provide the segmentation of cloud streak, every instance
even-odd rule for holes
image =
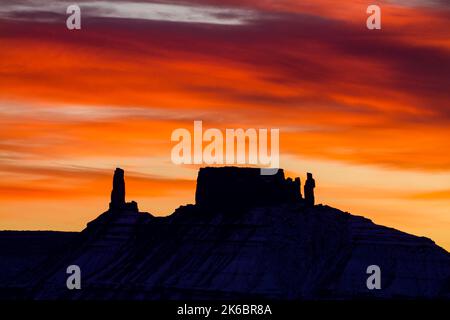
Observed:
[[[226,25],[240,25],[245,24],[256,18],[258,12],[251,10],[221,7],[174,4],[120,1],[82,1],[78,3],[82,11],[82,16],[89,18],[114,18],[136,20],[162,21],[182,23],[193,23]],[[61,15],[65,15],[67,7],[75,3],[68,1],[48,1],[44,6],[41,2],[31,1],[16,3],[9,3],[3,4],[0,8],[0,16],[7,18],[25,18],[32,19],[33,14],[45,15],[49,18],[50,14]]]

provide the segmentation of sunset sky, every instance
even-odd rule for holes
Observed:
[[[431,238],[439,245],[450,251],[450,5],[447,1],[412,1],[250,0],[110,1],[2,0],[0,6],[0,229],[57,230],[79,230],[108,207],[113,170],[117,165],[125,169],[128,201],[137,200],[140,210],[157,215],[167,215],[180,205],[194,202],[195,182],[198,166],[176,166],[171,161],[171,132],[178,128],[192,129],[194,120],[202,120],[204,128],[280,128],[281,167],[291,176],[300,176],[303,184],[307,170],[315,175],[317,201],[410,233]],[[66,28],[66,7],[78,3],[82,13],[82,30],[72,32]],[[368,30],[366,8],[375,3],[382,9],[382,30]]]

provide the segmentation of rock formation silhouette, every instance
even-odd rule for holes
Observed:
[[[305,200],[306,205],[309,207],[310,207],[314,206],[315,202],[314,191],[315,185],[315,181],[312,176],[312,173],[307,173],[307,179],[304,186]]]
[[[251,207],[260,206],[273,205],[288,202],[296,202],[301,199],[300,186],[300,179],[296,178],[294,182],[291,178],[286,179],[282,169],[278,170],[275,175],[260,175],[260,168],[244,168],[228,167],[216,168],[209,167],[205,168],[201,168],[198,175],[196,193],[196,205],[201,208],[208,210],[246,209]]]
[[[125,189],[124,170],[120,168],[116,168],[113,178],[113,187],[111,193],[111,201],[109,206],[110,210],[117,211],[123,209],[125,206]]]
[[[119,212],[124,210],[127,211],[138,212],[138,206],[136,201],[126,202],[125,199],[125,189],[124,170],[120,168],[116,168],[113,178],[113,188],[111,192],[111,201],[108,209],[112,212]]]
[[[199,171],[195,204],[180,207],[167,217],[158,217],[139,211],[135,202],[125,203],[124,171],[118,168],[114,174],[110,208],[94,220],[80,233],[32,233],[26,232],[0,233],[0,266],[3,273],[0,277],[0,299],[115,299],[119,300],[196,299],[340,299],[440,298],[450,300],[450,254],[435,244],[432,240],[407,234],[394,229],[377,225],[368,219],[325,206],[314,204],[314,180],[309,173],[305,185],[305,200],[300,196],[300,179],[286,179],[283,170],[273,177],[259,176],[259,168],[203,168]],[[66,286],[66,267],[77,264],[82,271],[82,290],[68,290]],[[369,290],[366,285],[367,269],[372,264],[381,268],[381,290]],[[33,239],[39,246],[23,250],[23,242]]]

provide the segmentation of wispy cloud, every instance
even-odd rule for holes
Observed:
[[[198,119],[214,118],[214,113],[205,111],[203,112],[193,111],[186,115],[181,110],[150,107],[116,106],[72,105],[48,105],[36,104],[32,105],[24,103],[7,101],[0,101],[0,117],[4,118],[9,117],[13,118],[18,117],[25,119],[33,119],[39,121],[55,121],[84,122],[92,122],[104,120],[117,120],[135,118],[143,119],[172,120],[183,120],[192,121]]]
[[[386,3],[391,3],[397,5],[408,7],[429,7],[434,8],[445,9],[449,10],[450,8],[449,4],[447,0],[387,0]]]
[[[82,11],[82,14],[88,17],[97,17],[112,18],[163,21],[187,23],[196,23],[226,25],[240,25],[245,24],[256,18],[257,14],[254,10],[196,5],[170,4],[139,2],[115,1],[116,2],[100,1],[84,1],[78,3]],[[23,2],[3,4],[0,8],[0,15],[3,17],[21,17],[21,15],[25,15],[29,17],[33,13],[45,13],[62,15],[66,15],[66,8],[75,2],[63,1],[54,1],[43,4],[32,0]]]

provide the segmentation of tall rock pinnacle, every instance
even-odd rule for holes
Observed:
[[[113,188],[111,194],[110,210],[119,210],[124,208],[125,206],[125,187],[124,174],[124,170],[120,168],[116,168],[113,179]]]
[[[315,201],[314,192],[315,185],[315,181],[313,178],[311,173],[307,173],[307,179],[304,186],[305,202],[307,206],[314,206]]]

